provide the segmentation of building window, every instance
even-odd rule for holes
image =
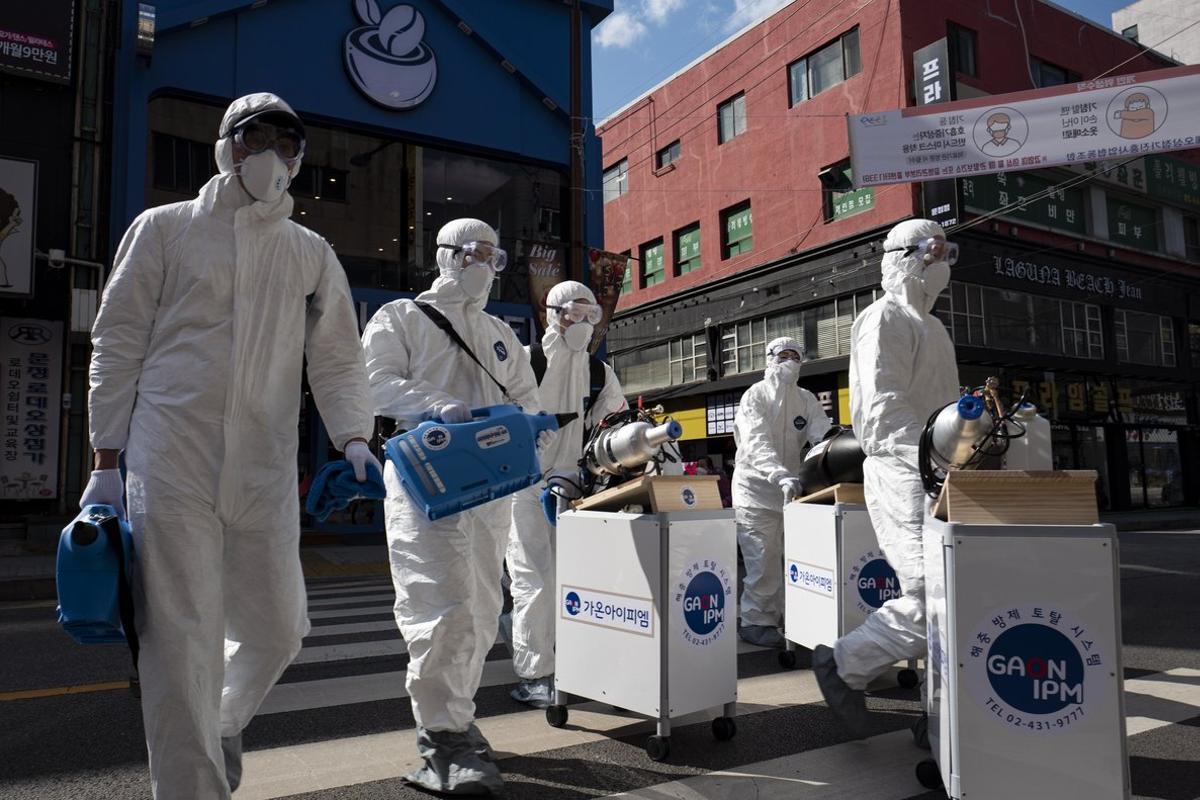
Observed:
[[[627,258],[624,272],[620,294],[625,295],[632,291],[632,266],[633,262],[631,256],[631,251],[624,251],[620,254]]]
[[[537,233],[545,239],[556,241],[561,240],[561,216],[558,208],[539,207],[536,212],[535,221]]]
[[[981,287],[953,281],[948,289],[940,295],[934,307],[934,314],[939,317],[946,326],[954,342],[961,345],[984,346],[986,342]]]
[[[789,105],[794,106],[861,72],[861,61],[858,28],[856,27],[820,49],[790,64],[788,68],[789,84]]]
[[[1185,257],[1189,260],[1200,261],[1200,217],[1185,214],[1182,218],[1183,222],[1183,227],[1185,247]]]
[[[721,212],[722,240],[722,258],[727,259],[734,256],[751,251],[753,245],[751,204],[747,201]]]
[[[603,202],[606,203],[616,199],[625,194],[629,191],[628,180],[628,159],[626,158],[605,170],[603,174]]]
[[[700,227],[698,222],[676,231],[673,233],[675,273],[677,275],[684,275],[700,268],[701,264],[700,235]]]
[[[334,168],[302,163],[289,187],[289,193],[296,197],[339,202],[347,202],[347,187],[349,172]]]
[[[1191,363],[1193,367],[1200,367],[1200,323],[1189,323],[1188,328],[1191,356]]]
[[[766,323],[766,318],[753,319],[723,326],[721,348],[723,375],[731,375],[765,369]]]
[[[1176,367],[1176,358],[1173,327],[1171,318],[1159,315],[1117,309],[1114,318],[1118,362],[1153,366]]]
[[[194,195],[217,172],[214,158],[213,145],[156,132],[153,137],[154,155],[153,183],[155,188],[183,194]]]
[[[723,144],[741,134],[745,132],[747,126],[746,113],[746,100],[744,92],[718,105],[718,134],[719,144]]]
[[[1122,30],[1121,35],[1126,38],[1130,39],[1137,43],[1139,34],[1138,29],[1138,25],[1135,24]]]
[[[665,278],[664,255],[664,247],[662,238],[644,245],[640,248],[642,283],[642,288],[647,288],[662,282]]]
[[[636,394],[666,386],[669,378],[669,343],[665,343],[642,349],[614,355],[612,359],[612,365],[625,394]]]
[[[703,333],[671,340],[669,350],[670,385],[684,384],[707,379],[707,338]]]
[[[1030,56],[1030,68],[1035,86],[1043,88],[1081,81],[1081,76],[1077,73],[1042,60],[1036,57]]]
[[[1100,359],[1104,358],[1100,309],[1097,305],[1071,301],[1059,301],[1062,330],[1063,352],[1070,357],[1093,359]]]
[[[977,35],[975,31],[952,23],[948,23],[947,32],[949,55],[952,67],[956,72],[973,77],[978,77],[977,64]]]
[[[656,168],[661,170],[672,164],[680,158],[681,152],[681,144],[679,139],[675,141],[658,151],[656,155]]]

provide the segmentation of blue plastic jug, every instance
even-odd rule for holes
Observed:
[[[537,435],[542,431],[555,431],[575,418],[574,414],[527,414],[512,404],[473,409],[471,422],[449,424],[434,420],[423,422],[413,429],[389,439],[385,445],[386,456],[397,471],[399,479],[413,501],[431,521],[451,515],[518,491],[540,481],[543,473],[536,452]]]
[[[125,520],[119,519],[113,506],[88,505],[61,533],[56,564],[59,622],[67,633],[78,643],[85,644],[126,642],[122,611],[132,624],[132,597],[129,591],[133,553],[131,529]]]

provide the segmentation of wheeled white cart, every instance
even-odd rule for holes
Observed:
[[[917,778],[930,789],[944,782],[950,798],[976,800],[1070,797],[1119,800],[1130,796],[1123,701],[1117,537],[1113,526],[1095,523],[1094,473],[952,472],[934,514],[927,516],[924,532],[929,652],[928,709],[932,758],[918,765]]]
[[[555,701],[547,710],[548,723],[559,728],[567,723],[569,695],[598,700],[657,720],[657,733],[645,742],[649,758],[660,762],[668,756],[672,720],[699,711],[721,706],[722,714],[712,721],[713,736],[722,741],[735,736],[737,677],[736,594],[737,569],[735,528],[732,511],[722,510],[715,477],[647,477],[592,497],[557,518],[556,589],[560,602],[556,630]],[[592,509],[626,508],[635,503],[647,513]]]
[[[899,580],[879,546],[866,508],[861,484],[842,483],[789,503],[784,509],[784,578],[785,590],[784,633],[786,648],[778,654],[781,666],[790,670],[796,666],[796,645],[811,649],[819,645],[832,646],[837,639],[853,630],[885,602],[901,595]],[[896,676],[900,685],[906,688],[916,687],[920,678],[911,663]]]

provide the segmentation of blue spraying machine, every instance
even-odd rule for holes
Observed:
[[[413,429],[389,439],[384,450],[409,495],[432,521],[516,492],[539,482],[543,477],[535,445],[541,431],[555,431],[576,418],[575,414],[529,414],[512,405],[500,405],[472,410],[473,420],[463,423],[449,424],[434,420],[425,421]]]
[[[61,533],[56,562],[56,579],[59,603],[59,623],[76,642],[86,644],[128,642],[136,660],[136,635],[133,631],[133,609],[130,585],[133,550],[131,528],[125,520],[120,519],[112,505],[88,505]]]

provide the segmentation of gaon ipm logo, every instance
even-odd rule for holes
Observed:
[[[684,625],[680,627],[684,640],[695,646],[706,646],[716,641],[723,634],[726,624],[727,599],[733,595],[727,571],[714,560],[706,559],[688,566],[677,585],[676,601],[681,607]]]
[[[450,442],[451,436],[447,428],[436,426],[428,429],[422,434],[422,441],[428,449],[436,451],[444,449]]]
[[[1005,609],[993,615],[963,647],[969,657],[966,678],[972,692],[988,711],[1005,724],[1034,731],[1058,731],[1077,725],[1088,714],[1093,715],[1097,706],[1104,701],[1105,659],[1097,643],[1101,632],[1091,631],[1081,621],[1067,616],[1056,606],[1048,604],[1040,606],[1021,606]]]
[[[569,591],[565,597],[565,609],[571,616],[575,616],[579,614],[581,609],[581,600],[578,594],[574,591]]]
[[[887,601],[898,598],[902,595],[900,583],[895,571],[884,557],[871,560],[859,571],[856,583],[859,595],[865,605],[872,609],[878,609]]]
[[[681,493],[681,498],[685,505],[690,506],[688,507],[695,505],[696,501],[696,496],[694,491],[689,487],[685,487]]]

